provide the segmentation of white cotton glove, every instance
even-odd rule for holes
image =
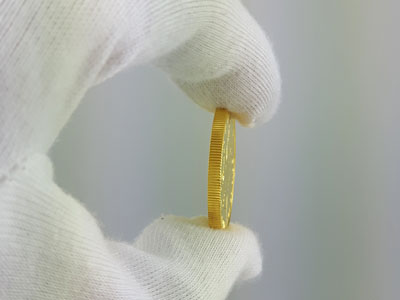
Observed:
[[[253,277],[261,271],[261,257],[256,238],[250,231],[233,223],[227,231],[209,230],[204,218],[189,219],[172,217],[157,220],[145,230],[134,244],[125,244],[111,241],[103,236],[95,220],[78,201],[67,195],[53,182],[51,163],[45,155],[83,96],[89,88],[131,65],[142,63],[153,63],[161,68],[198,104],[211,111],[218,107],[228,108],[243,125],[251,126],[264,122],[272,116],[278,105],[280,82],[277,66],[270,46],[262,31],[238,0],[143,0],[29,1],[18,0],[0,2],[0,299],[223,299],[236,281]]]

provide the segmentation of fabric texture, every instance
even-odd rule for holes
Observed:
[[[206,217],[189,218],[165,216],[158,219],[146,228],[134,243],[129,244],[110,240],[104,237],[96,221],[81,204],[65,193],[53,182],[51,161],[44,155],[34,155],[0,187],[1,200],[0,205],[0,299],[224,299],[235,281],[253,277],[261,271],[261,257],[256,237],[247,229],[232,223],[227,231],[209,230]]]
[[[270,44],[261,29],[238,0],[120,0],[12,1],[0,0],[0,299],[224,299],[235,282],[255,277],[261,270],[261,256],[257,239],[251,231],[233,223],[227,231],[210,230],[204,217],[190,219],[171,216],[162,217],[147,227],[134,243],[124,243],[111,240],[103,235],[94,217],[75,199],[64,192],[54,183],[51,163],[46,154],[88,89],[130,66],[141,64],[154,64],[164,71],[197,104],[210,111],[221,106],[231,111],[242,124],[250,127],[267,121],[275,112],[279,103],[280,79],[277,64]]]

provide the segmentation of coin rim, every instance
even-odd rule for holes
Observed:
[[[223,219],[221,211],[221,197],[222,181],[221,177],[222,169],[222,154],[224,147],[224,136],[231,120],[231,114],[226,110],[218,107],[215,112],[212,128],[210,143],[209,163],[208,170],[208,217],[209,227],[217,229],[224,229],[229,225],[232,207],[232,198],[229,204],[230,205],[227,222]],[[234,154],[234,159],[232,191],[233,191],[234,187],[236,157],[236,148],[235,125],[233,120]]]

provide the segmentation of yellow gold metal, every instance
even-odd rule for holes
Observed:
[[[229,225],[233,200],[234,189],[235,169],[236,138],[235,131],[235,121],[226,109],[217,108],[215,112],[212,128],[210,147],[208,173],[208,217],[209,227],[217,229],[224,229]]]

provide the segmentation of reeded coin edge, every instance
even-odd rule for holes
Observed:
[[[225,224],[221,214],[221,191],[222,183],[221,181],[222,153],[224,145],[224,136],[226,128],[228,125],[230,117],[229,112],[224,109],[216,109],[213,122],[211,135],[209,159],[208,176],[208,215],[209,227],[217,229],[224,229],[229,224]]]

